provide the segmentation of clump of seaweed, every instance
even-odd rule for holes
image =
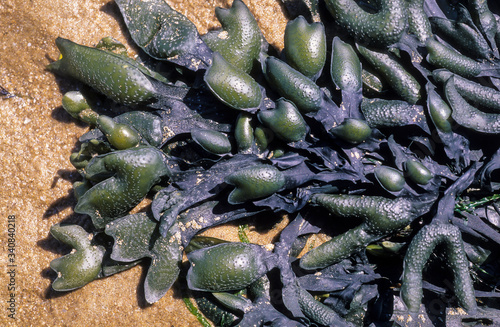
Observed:
[[[223,28],[200,36],[193,24],[164,1],[116,0],[130,35],[141,50],[140,60],[129,59],[123,45],[108,37],[92,48],[59,38],[55,41],[63,57],[47,66],[49,70],[89,85],[97,94],[73,91],[63,95],[63,107],[71,116],[89,124],[92,130],[80,137],[81,148],[69,158],[83,179],[73,185],[77,203],[74,211],[91,217],[92,231],[78,225],[56,224],[51,229],[52,236],[76,250],[50,263],[58,275],[51,286],[58,291],[73,290],[141,263],[148,266],[144,286],[146,302],[157,303],[180,276],[193,293],[201,311],[218,326],[312,326],[410,325],[429,309],[427,300],[451,291],[431,274],[432,270],[448,274],[456,297],[443,306],[464,308],[469,322],[497,316],[498,254],[500,215],[498,189],[500,109],[500,8],[494,1],[396,0],[366,1],[342,0],[282,1],[292,17],[285,31],[285,47],[281,53],[269,48],[251,12],[241,0],[234,0],[231,8],[215,10]],[[289,215],[290,222],[273,246],[231,242],[196,235],[214,226],[262,214]],[[305,238],[322,230],[332,236],[331,240],[313,249],[306,248]],[[129,213],[148,195],[153,201],[145,212]],[[190,265],[186,275],[181,275],[182,254],[186,252]],[[428,314],[435,326],[442,319]],[[446,256],[439,255],[443,245]]]

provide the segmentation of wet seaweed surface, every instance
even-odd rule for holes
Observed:
[[[50,267],[58,274],[51,287],[58,292],[72,290],[140,264],[147,266],[143,286],[147,303],[159,302],[176,280],[192,293],[198,305],[200,323],[217,325],[326,326],[495,325],[500,319],[497,300],[499,227],[498,188],[500,116],[500,53],[500,7],[492,1],[397,0],[369,1],[282,1],[290,16],[281,53],[268,44],[251,12],[242,0],[235,0],[229,8],[218,8],[215,13],[223,28],[200,35],[192,22],[163,1],[116,0],[127,29],[140,51],[135,59],[128,57],[124,45],[108,36],[93,48],[60,37],[55,40],[62,56],[47,67],[51,72],[83,83],[81,89],[65,93],[61,105],[73,117],[93,127],[79,139],[79,147],[69,158],[82,177],[73,186],[77,202],[74,211],[89,218],[81,224],[61,223],[51,227],[52,236],[75,250],[51,262]],[[274,243],[261,245],[249,243],[241,226],[241,243],[200,236],[200,232],[225,223],[255,223],[286,215],[290,221]],[[317,247],[307,239],[322,231],[329,239]],[[130,214],[146,197],[152,198],[151,206]],[[185,253],[189,263],[181,264]]]

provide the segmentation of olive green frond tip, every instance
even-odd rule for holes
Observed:
[[[254,63],[258,57],[264,40],[262,34],[254,17],[246,5],[240,0],[234,0],[231,9],[216,8],[215,13],[223,28],[224,29],[211,32],[205,35],[203,39],[212,50],[218,52],[229,62],[236,67],[247,73],[251,72]]]
[[[160,245],[155,245],[154,255],[151,256],[151,262],[144,283],[144,290],[145,298],[148,303],[154,303],[160,300],[167,292],[178,278],[180,271],[180,263],[182,259],[182,248],[179,244],[175,243],[166,244],[166,240],[163,240]],[[167,234],[168,239],[174,237],[172,234]]]
[[[128,215],[107,224],[105,228],[105,233],[114,238],[114,243],[111,258],[114,260],[124,262],[132,262],[149,256],[150,254],[152,238],[156,228],[157,228],[158,222],[153,219],[146,213],[138,213],[136,214]]]
[[[227,308],[209,294],[197,292],[194,298],[196,302],[198,308],[203,314],[207,318],[213,323],[208,326],[213,326],[228,327],[232,326],[241,318],[228,311]]]
[[[405,179],[403,175],[399,170],[390,167],[382,166],[375,169],[374,173],[376,179],[383,188],[391,192],[397,192],[401,191],[404,187],[406,183]]]
[[[265,262],[267,252],[259,246],[254,244],[238,243],[225,243],[194,251],[188,254],[188,258],[191,264],[187,275],[188,287],[193,290],[220,292],[243,289],[261,277],[266,273],[267,269]]]
[[[204,79],[208,87],[217,98],[225,104],[235,109],[247,110],[256,109],[259,107],[262,101],[262,92],[258,83],[249,75],[243,71],[235,67],[223,58],[219,53],[215,52],[213,56],[212,63],[205,73]]]
[[[82,144],[80,150],[77,152],[72,153],[70,157],[70,161],[75,168],[79,169],[83,169],[87,166],[91,159],[97,155],[107,153],[112,151],[111,147],[107,142],[95,139],[91,139],[90,141]]]
[[[230,194],[228,198],[229,203],[234,204],[241,203],[271,195],[283,188],[285,184],[285,178],[282,172],[272,165],[259,165],[241,169],[231,174],[225,178],[225,182],[236,187]]]
[[[60,241],[73,247],[76,251],[51,261],[50,266],[58,275],[52,284],[53,289],[59,291],[67,291],[79,288],[98,278],[101,269],[101,265],[105,251],[104,247],[100,246],[92,245],[91,238],[91,234],[89,234],[81,227],[77,225],[64,225],[56,224],[51,227],[50,232],[54,237]]]
[[[77,44],[69,40],[58,37],[56,40],[56,44],[61,53],[61,59],[49,65],[48,69],[60,74],[70,77],[90,86],[118,103],[131,105],[146,102],[150,100],[156,96],[156,90],[150,81],[139,67],[139,64],[120,55],[110,52]]]
[[[61,64],[60,59],[62,58],[62,54],[61,57],[59,60],[52,62],[46,66],[46,69],[51,72],[55,73],[59,73],[62,74],[61,69]]]
[[[351,118],[346,118],[340,125],[330,129],[330,133],[349,143],[353,144],[357,144],[361,143],[367,139],[372,134],[372,130],[368,124],[363,120]]]
[[[227,135],[217,131],[212,130],[200,129],[193,129],[191,132],[191,136],[195,142],[199,145],[205,150],[210,153],[218,155],[222,155],[231,152],[232,147]]]
[[[269,110],[263,110],[259,111],[258,116],[259,119],[263,124],[271,129],[277,137],[287,142],[296,142],[305,139],[308,129],[308,127],[305,121],[295,105],[291,102],[284,99],[279,99],[276,103],[276,108]]]
[[[324,27],[322,23],[315,23],[309,24],[303,16],[300,16],[289,22],[286,27],[284,37],[284,53],[288,64],[309,78],[315,80],[320,74],[326,61],[326,36]]]

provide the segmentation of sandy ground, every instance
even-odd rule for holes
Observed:
[[[74,199],[71,185],[79,176],[68,160],[77,140],[88,128],[72,119],[60,106],[62,93],[77,88],[74,83],[45,71],[45,66],[60,56],[53,40],[60,36],[91,47],[103,37],[112,36],[132,47],[116,5],[109,0],[54,0],[50,1],[0,0],[0,85],[13,96],[2,96],[0,100],[0,179],[1,183],[0,214],[0,326],[198,326],[197,322],[184,305],[175,287],[155,305],[146,306],[142,292],[142,267],[137,267],[106,279],[95,281],[81,289],[67,293],[55,293],[49,285],[55,276],[49,268],[49,262],[69,250],[48,235],[50,226],[60,221],[79,221],[86,218],[73,213]],[[278,0],[245,0],[256,17],[268,41],[278,48],[282,47],[283,33],[286,21]],[[212,10],[217,6],[228,7],[232,1],[212,0],[167,0],[173,7],[184,14],[196,24],[202,34],[218,25]],[[237,235],[234,229],[213,231],[214,235],[237,241]],[[263,238],[258,232],[251,230],[249,236],[251,241],[262,243],[269,242],[269,236]],[[16,319],[9,318],[12,313]]]

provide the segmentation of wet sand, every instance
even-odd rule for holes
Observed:
[[[10,93],[0,97],[0,160],[2,167],[0,174],[1,185],[0,208],[0,241],[2,245],[0,255],[0,326],[198,326],[199,322],[187,311],[176,286],[155,305],[146,305],[142,291],[143,267],[136,267],[125,272],[92,283],[73,292],[61,293],[53,291],[50,285],[56,274],[48,268],[50,261],[71,250],[49,236],[49,227],[60,221],[79,222],[88,218],[72,213],[75,202],[72,192],[72,184],[80,177],[68,160],[78,138],[89,128],[73,119],[61,108],[61,99],[64,92],[76,89],[77,83],[55,76],[44,67],[60,55],[53,40],[60,36],[88,46],[95,45],[104,36],[112,36],[127,45],[133,54],[133,46],[128,36],[117,7],[113,1],[103,0],[71,1],[67,0],[41,1],[5,0],[0,2],[0,85]],[[286,21],[278,0],[246,0],[247,4],[256,17],[269,43],[281,49]],[[216,6],[228,7],[232,1],[206,0],[168,0],[171,5],[194,22],[202,34],[218,25],[213,11]],[[234,227],[214,230],[211,235],[237,241],[237,232]],[[272,234],[263,235],[251,228],[249,235],[250,241],[263,244],[271,241]],[[11,293],[15,311],[8,312]],[[9,318],[8,313],[14,313],[15,319]],[[14,256],[8,257],[10,247]]]

